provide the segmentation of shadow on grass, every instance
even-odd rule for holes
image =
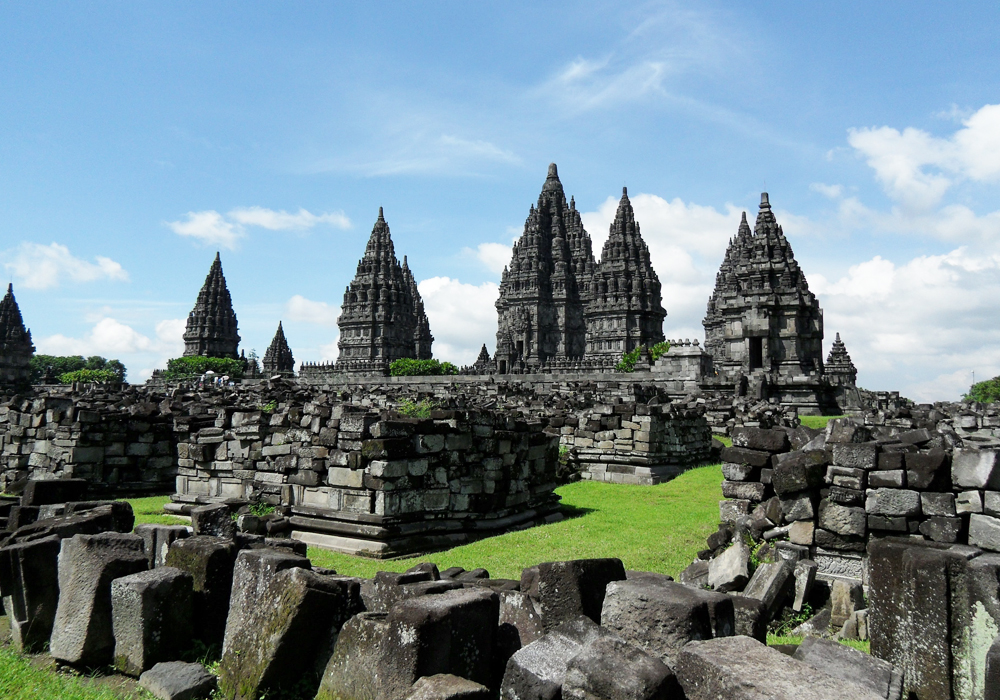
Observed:
[[[572,519],[584,516],[593,513],[598,512],[597,509],[582,507],[567,504],[563,503],[560,510],[565,519]]]

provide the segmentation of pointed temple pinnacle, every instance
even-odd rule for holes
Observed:
[[[763,210],[767,209],[768,211],[770,208],[768,193],[766,192],[762,192],[761,195],[760,209]]]
[[[13,292],[12,287],[12,283],[9,283],[7,292],[10,294],[14,293]]]
[[[382,206],[379,207],[378,220],[380,221],[384,221],[383,208]]]
[[[747,224],[747,216],[745,211],[743,211],[742,214],[742,218],[741,223],[743,224]]]
[[[627,198],[627,187],[625,186],[623,186],[622,195],[623,198]]]
[[[220,253],[217,251],[215,258],[215,262],[219,262],[221,263]]]
[[[547,179],[558,179],[558,175],[557,166],[555,163],[550,163],[548,167]]]

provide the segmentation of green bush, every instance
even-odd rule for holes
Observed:
[[[31,378],[32,383],[39,383],[51,367],[52,375],[56,377],[81,370],[110,371],[116,375],[116,381],[124,381],[126,376],[126,368],[118,359],[109,360],[100,356],[55,356],[39,354],[34,354],[30,360]]]
[[[185,356],[168,360],[166,370],[163,374],[164,379],[171,380],[189,379],[199,377],[209,371],[213,372],[218,375],[227,375],[233,379],[242,379],[244,367],[240,360],[229,358],[216,358],[200,356]]]
[[[634,372],[635,366],[639,359],[645,346],[639,346],[631,351],[623,353],[622,359],[615,367],[615,372],[626,373]],[[649,350],[653,363],[669,350],[670,346],[669,342],[664,341],[653,345]]]
[[[976,383],[971,386],[969,392],[964,395],[964,400],[971,400],[984,403],[991,403],[1000,401],[1000,376],[991,379]]]
[[[413,418],[429,418],[432,411],[437,407],[428,399],[424,399],[418,402],[408,399],[404,399],[396,406],[396,410],[400,415]]]
[[[70,384],[74,382],[104,383],[119,382],[121,381],[117,373],[110,370],[103,370],[82,369],[70,372],[59,375],[58,379],[61,384]]]
[[[458,374],[458,368],[452,363],[435,360],[418,360],[410,358],[400,358],[390,363],[390,376],[430,376],[453,375]]]

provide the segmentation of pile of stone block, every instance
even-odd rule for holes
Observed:
[[[904,536],[949,544],[968,544],[992,551],[1000,551],[1000,442],[979,434],[960,434],[942,417],[932,428],[911,428],[913,419],[895,419],[900,425],[866,425],[855,419],[832,420],[823,432],[806,428],[764,430],[747,428],[733,430],[733,446],[722,451],[725,500],[720,503],[720,520],[732,526],[744,518],[755,541],[782,542],[807,548],[809,557],[820,565],[820,573],[865,580],[865,554],[871,543],[888,536]]]
[[[459,543],[513,526],[558,519],[558,498],[552,494],[557,484],[558,438],[544,431],[540,424],[490,410],[435,411],[427,418],[410,418],[394,412],[367,410],[339,403],[287,401],[269,410],[225,410],[210,426],[191,424],[185,439],[179,439],[176,509],[186,513],[193,505],[230,499],[267,502],[282,508],[297,539],[333,549],[387,556]]]

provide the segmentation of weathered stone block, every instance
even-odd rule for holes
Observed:
[[[137,676],[160,662],[176,660],[189,645],[193,611],[192,596],[192,575],[173,567],[162,567],[114,579],[111,584],[112,628],[115,644],[114,662],[117,670],[128,675]]]
[[[740,516],[749,514],[750,510],[750,500],[726,499],[719,502],[720,516],[720,522],[725,523],[733,524],[738,520]]]
[[[902,673],[888,662],[834,641],[812,637],[806,637],[795,651],[793,657],[835,678],[861,685],[882,698],[889,700],[900,700],[902,689]]]
[[[50,652],[54,658],[67,664],[81,666],[100,666],[112,663],[115,643],[112,626],[111,584],[114,579],[145,570],[147,565],[142,538],[136,535],[117,533],[104,533],[93,535],[77,535],[62,541],[59,555],[58,580],[60,594],[50,642]]]
[[[958,448],[953,452],[951,473],[953,482],[956,487],[976,489],[1000,489],[1000,452],[992,450],[976,450],[965,448]]]
[[[733,429],[731,437],[733,446],[773,453],[787,452],[790,447],[788,435],[782,430],[773,430],[750,427],[737,427]]]
[[[822,499],[819,505],[819,527],[843,535],[863,536],[866,531],[866,512],[864,508],[848,507]]]
[[[766,492],[766,486],[762,483],[754,481],[729,481],[727,480],[722,482],[722,492],[724,497],[728,499],[740,499],[749,501],[751,503],[758,503],[764,499]]]
[[[612,636],[600,636],[591,641],[574,657],[568,662],[562,687],[561,697],[565,700],[671,700],[683,698],[683,692],[672,670],[663,662],[628,643]]]
[[[8,545],[0,549],[0,593],[3,597],[4,609],[9,622],[13,645],[18,651],[27,652],[39,651],[49,642],[58,602],[58,557],[61,540],[54,534],[40,539]]]
[[[724,462],[722,465],[722,471],[725,478],[732,481],[751,481],[758,480],[762,470],[759,468],[746,464]]]
[[[160,700],[198,700],[209,697],[216,687],[216,677],[205,669],[201,664],[177,661],[160,662],[140,676],[138,684]]]
[[[150,569],[165,565],[165,560],[171,544],[176,540],[188,537],[190,533],[187,527],[180,525],[139,524],[133,532],[142,537]]]
[[[786,522],[793,522],[803,520],[811,520],[815,517],[814,496],[808,492],[798,492],[800,493],[786,494],[780,498],[780,503],[783,517]]]
[[[765,562],[760,564],[755,571],[753,576],[743,591],[744,596],[759,600],[765,605],[769,618],[773,618],[777,611],[781,608],[789,594],[794,590],[794,580],[795,565],[791,562],[783,560],[776,562]]]
[[[503,678],[500,696],[502,700],[558,700],[569,663],[588,644],[602,635],[602,629],[588,618],[580,616],[556,627],[541,638],[518,651],[508,662]]]
[[[1000,519],[980,514],[971,514],[969,520],[968,543],[972,546],[976,546],[989,551],[1000,552]]]
[[[768,623],[770,618],[766,607],[762,601],[739,594],[731,594],[731,598],[734,610],[734,635],[741,635],[748,636],[762,643],[766,641]]]
[[[791,523],[789,530],[789,541],[797,545],[812,546],[814,539],[815,523],[811,520],[801,520]]]
[[[834,443],[832,447],[832,460],[835,465],[852,468],[861,469],[866,471],[873,470],[877,467],[878,459],[878,444],[871,442],[865,443]]]
[[[771,461],[771,453],[769,452],[734,446],[732,447],[724,447],[720,454],[720,459],[725,463],[731,463],[739,465],[744,465],[757,468],[761,468],[769,466]]]
[[[239,700],[255,700],[260,692],[293,685],[317,660],[318,652],[329,644],[329,634],[338,632],[347,620],[362,609],[359,583],[346,577],[326,576],[311,571],[308,559],[269,548],[241,551],[234,567],[232,595],[219,670],[219,687],[224,695]],[[271,601],[262,606],[261,601]]]
[[[977,490],[960,492],[956,495],[955,506],[957,515],[982,513],[983,507],[981,492]]]
[[[214,504],[191,509],[191,518],[194,534],[228,538],[231,539],[235,536],[236,524],[232,517],[232,513],[226,504]]]
[[[688,700],[762,700],[832,700],[848,697],[854,700],[885,700],[881,696],[855,683],[831,676],[748,637],[739,636],[690,643],[679,652],[674,670]]]
[[[821,451],[798,451],[779,456],[778,463],[774,466],[771,479],[773,488],[780,497],[797,492],[818,488],[823,484],[827,469],[826,453]]]
[[[889,470],[885,471],[876,471],[872,472],[867,475],[867,485],[871,488],[904,488],[906,485],[906,472],[902,470]]]
[[[436,674],[434,675],[421,677],[414,683],[406,700],[492,700],[493,696],[489,688],[461,677],[449,674]]]
[[[949,517],[953,517],[956,515],[955,502],[955,495],[952,493],[941,493],[925,492],[920,494],[922,514],[926,517],[940,516]]]
[[[867,492],[865,507],[865,511],[872,515],[914,517],[920,514],[921,502],[920,495],[917,491],[894,489],[874,489]]]
[[[812,588],[815,581],[818,566],[815,561],[804,559],[795,563],[794,568],[794,598],[791,607],[796,613],[801,611]]]
[[[732,545],[708,563],[708,584],[715,590],[722,592],[728,592],[742,590],[749,578],[749,568],[750,550],[748,546],[743,540],[738,538]]]
[[[49,480],[29,480],[25,485],[20,502],[20,506],[39,506],[85,500],[88,487],[87,481],[83,479],[53,479]]]
[[[601,619],[602,627],[659,658],[669,665],[679,649],[689,641],[733,634],[735,625],[732,599],[724,594],[694,589],[679,583],[644,579],[609,583]]]
[[[166,566],[184,570],[193,576],[193,607],[194,611],[193,636],[207,644],[222,644],[229,607],[237,548],[232,540],[207,536],[196,536],[175,541],[170,545],[165,562]]]
[[[585,559],[579,560],[543,563],[523,570],[520,589],[538,602],[544,629],[549,630],[582,614],[598,623],[601,618],[601,612],[608,584],[613,581],[620,581],[626,578],[624,567],[619,559]]]
[[[957,517],[948,517],[934,516],[919,524],[919,532],[935,542],[950,543],[955,543],[959,541],[959,537],[963,528],[963,524],[961,519]]]

